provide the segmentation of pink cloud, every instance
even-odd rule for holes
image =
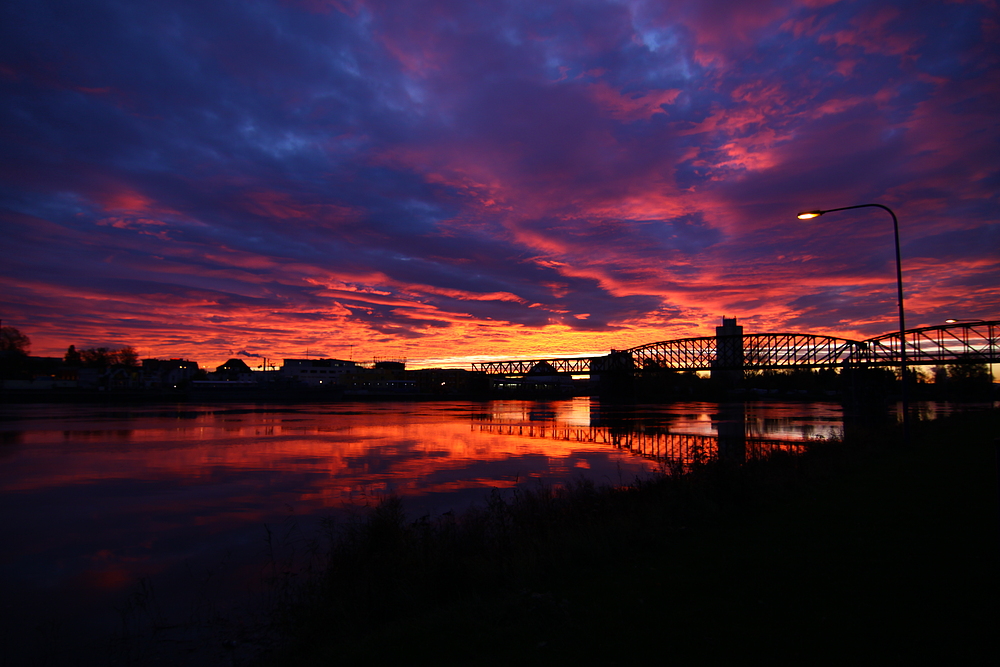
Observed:
[[[588,85],[588,92],[596,104],[606,113],[614,118],[628,122],[639,120],[646,120],[658,113],[664,113],[663,106],[674,104],[681,91],[679,89],[648,91],[641,93],[624,94],[613,88],[607,82],[599,81]]]
[[[893,29],[892,25],[903,13],[895,7],[881,6],[877,8],[866,11],[852,21],[852,30],[840,30],[832,35],[822,35],[818,38],[821,43],[831,41],[839,47],[851,46],[860,48],[864,53],[873,54],[904,55],[915,51],[922,39],[919,35],[901,33]]]
[[[361,221],[364,212],[357,208],[329,203],[305,203],[288,192],[274,191],[241,192],[237,204],[255,215],[280,220],[294,220],[315,224],[326,224],[334,226]]]

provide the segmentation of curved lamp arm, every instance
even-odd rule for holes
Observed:
[[[906,384],[907,361],[905,331],[904,302],[898,222],[896,215],[889,207],[879,204],[862,204],[852,206],[805,211],[798,214],[799,219],[806,220],[818,217],[827,213],[848,210],[871,207],[881,208],[891,215],[893,222],[895,249],[900,347],[900,363],[902,380],[901,395],[903,406],[904,441],[908,441],[908,426]]]

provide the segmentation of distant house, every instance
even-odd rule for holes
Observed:
[[[417,393],[428,395],[462,395],[472,393],[485,393],[489,388],[489,379],[486,373],[478,371],[470,371],[462,369],[451,369],[431,368],[429,369],[419,369],[407,372],[407,377],[415,381]]]
[[[371,368],[358,367],[353,374],[344,376],[341,382],[345,387],[345,394],[352,395],[412,394],[417,391],[416,382],[406,370],[404,361],[376,361]]]
[[[215,372],[209,375],[211,380],[232,381],[240,381],[245,382],[254,380],[254,374],[251,368],[242,359],[234,358],[217,367]]]
[[[172,388],[191,380],[198,372],[199,368],[197,362],[183,359],[145,359],[141,362],[144,387],[150,388]]]
[[[356,372],[358,368],[354,361],[332,359],[284,359],[280,372],[281,377],[292,379],[311,386],[328,386],[338,384],[343,376]]]
[[[138,368],[122,366],[115,366],[107,369],[102,380],[102,385],[111,390],[135,389],[141,386],[141,375]]]
[[[81,389],[100,390],[113,390],[134,389],[142,387],[142,377],[139,367],[112,366],[105,368],[78,368],[77,373],[77,384]]]

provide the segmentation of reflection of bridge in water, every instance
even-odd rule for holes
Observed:
[[[472,368],[493,375],[519,376],[535,372],[544,364],[545,373],[584,374],[619,371],[665,370],[686,371],[731,371],[799,368],[839,368],[869,366],[899,365],[904,343],[908,364],[915,365],[970,363],[992,363],[1000,361],[1000,320],[944,325],[907,330],[902,342],[898,331],[862,341],[812,334],[782,333],[745,334],[734,318],[724,319],[715,336],[688,338],[657,342],[622,350],[614,350],[607,356],[498,361],[475,363]]]
[[[741,462],[765,458],[777,452],[802,453],[808,445],[808,441],[788,441],[746,436],[744,422],[737,420],[718,424],[719,435],[672,433],[663,427],[633,429],[605,426],[582,426],[553,423],[523,422],[491,422],[475,424],[479,431],[510,436],[551,439],[566,442],[607,445],[658,462],[666,472],[688,472],[693,465],[719,459]]]

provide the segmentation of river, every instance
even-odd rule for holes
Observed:
[[[509,400],[281,405],[230,404],[113,406],[109,405],[14,405],[0,407],[0,518],[5,546],[0,554],[2,603],[0,664],[99,664],[136,662],[135,637],[225,617],[260,602],[266,566],[278,561],[292,568],[306,560],[324,519],[347,523],[391,492],[403,497],[409,518],[468,510],[492,491],[522,484],[567,484],[578,478],[613,485],[660,472],[683,470],[699,458],[765,456],[776,449],[799,451],[814,439],[838,439],[844,426],[837,403],[766,402],[729,404],[683,402],[653,406],[609,406],[584,397],[542,402]]]

